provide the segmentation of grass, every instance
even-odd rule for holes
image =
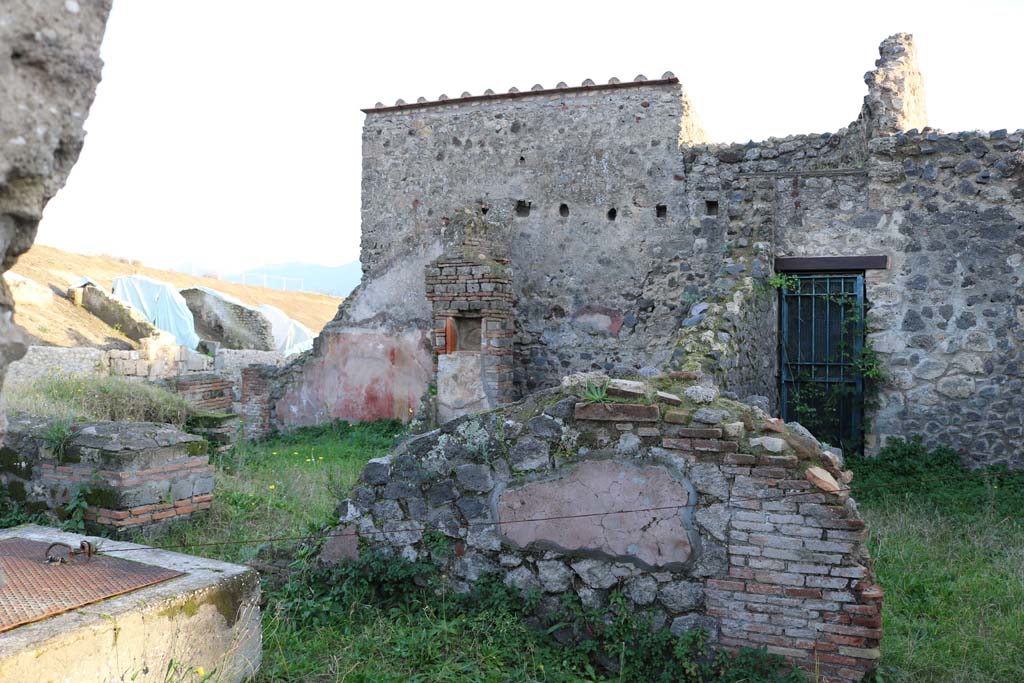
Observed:
[[[213,457],[218,473],[214,501],[209,514],[197,521],[176,524],[154,541],[162,545],[184,546],[184,551],[227,561],[245,563],[265,548],[261,545],[239,544],[202,546],[197,544],[231,543],[242,539],[300,535],[313,533],[333,521],[334,510],[356,481],[367,460],[387,453],[400,429],[397,423],[386,422],[351,425],[338,422],[325,427],[299,430],[285,437],[259,443],[240,444],[229,454]]]
[[[886,597],[883,613],[883,671],[894,680],[921,683],[1004,683],[1024,680],[1024,523],[1020,516],[1010,517],[981,510],[971,515],[945,515],[936,510],[898,503],[869,508],[865,512],[871,533],[871,550]]]
[[[925,450],[916,442],[895,442],[878,459],[853,460],[855,494],[870,530],[869,545],[879,580],[886,593],[883,614],[882,669],[884,680],[918,683],[1007,683],[1024,679],[1024,474],[993,470],[974,473],[965,477],[955,453],[945,449]]]
[[[5,383],[0,399],[0,408],[8,413],[22,413],[51,418],[64,422],[91,421],[147,421],[183,425],[189,413],[188,405],[183,398],[164,389],[144,382],[135,382],[116,376],[94,377],[56,374],[38,379],[33,382],[13,385]]]

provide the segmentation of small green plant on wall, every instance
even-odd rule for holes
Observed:
[[[769,287],[778,290],[787,290],[794,291],[798,289],[800,285],[799,279],[797,275],[789,273],[777,273],[768,278],[767,283]]]
[[[583,392],[583,397],[586,402],[599,403],[606,402],[608,398],[607,383],[587,382]]]

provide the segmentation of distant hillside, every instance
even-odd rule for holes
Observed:
[[[263,266],[249,270],[243,274],[224,276],[223,279],[233,282],[253,284],[263,285],[275,289],[300,290],[310,292],[315,292],[342,297],[347,296],[359,284],[362,272],[359,261],[354,261],[349,263],[334,267],[303,263],[289,263]]]
[[[15,277],[6,277],[15,298],[15,320],[27,330],[37,343],[61,346],[91,346],[109,348],[129,348],[134,344],[117,331],[109,327],[82,309],[75,306],[62,296],[69,286],[82,277],[88,277],[109,291],[116,276],[138,274],[168,282],[179,288],[206,286],[236,297],[249,305],[269,304],[278,308],[313,331],[318,332],[334,317],[342,299],[318,293],[285,291],[252,285],[245,286],[223,280],[152,268],[115,257],[81,255],[38,244],[18,260],[12,271]],[[25,282],[13,283],[19,275],[38,283],[38,287]]]

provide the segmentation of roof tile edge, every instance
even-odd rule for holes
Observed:
[[[571,87],[553,88],[513,92],[488,94],[422,102],[397,104],[392,106],[377,106],[360,110],[366,114],[383,113],[411,110],[440,106],[445,106],[492,100],[521,98],[526,97],[628,88],[674,85],[680,83],[677,77],[672,76],[660,79],[623,82]]]

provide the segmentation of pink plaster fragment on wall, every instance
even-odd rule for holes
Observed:
[[[521,548],[532,546],[606,557],[657,569],[682,565],[689,560],[692,552],[688,531],[681,514],[690,501],[689,490],[662,466],[641,466],[613,461],[589,461],[580,464],[567,476],[557,480],[534,482],[503,491],[499,497],[497,509],[501,532],[508,541]]]

